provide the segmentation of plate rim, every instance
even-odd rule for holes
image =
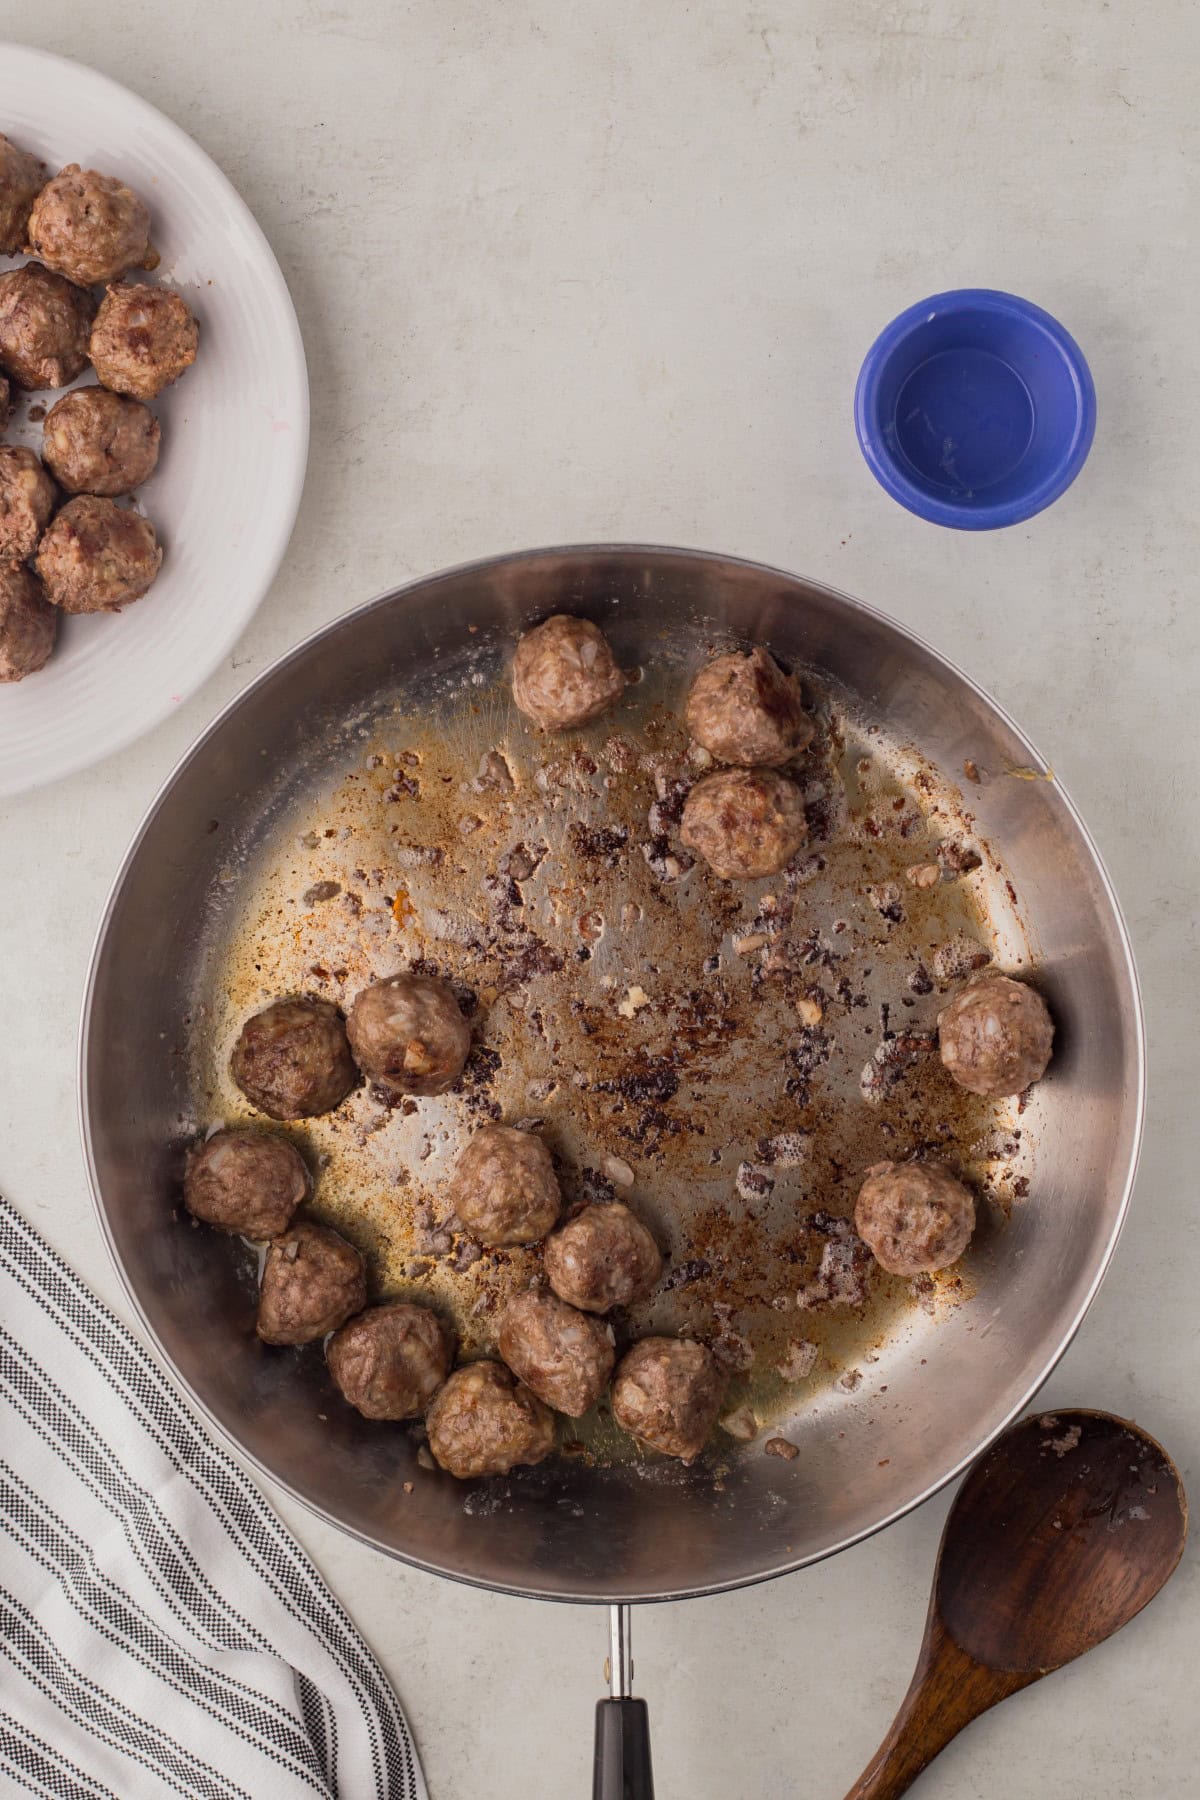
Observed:
[[[303,337],[292,296],[275,252],[252,209],[213,157],[182,126],[139,93],[87,63],[56,52],[0,38],[0,58],[9,69],[14,59],[38,66],[43,72],[64,71],[108,91],[111,97],[149,117],[159,131],[168,135],[204,164],[214,184],[244,220],[261,256],[262,285],[282,329],[276,342],[290,364],[288,379],[296,388],[296,422],[286,447],[292,458],[279,525],[273,539],[267,539],[254,579],[246,588],[255,598],[224,630],[216,629],[206,638],[207,650],[193,659],[177,689],[178,699],[168,694],[132,718],[113,712],[114,730],[98,748],[86,747],[45,772],[33,770],[14,776],[0,761],[0,801],[16,798],[73,777],[108,760],[157,728],[208,682],[243,635],[273,585],[293,535],[306,479],[310,441],[310,389]]]

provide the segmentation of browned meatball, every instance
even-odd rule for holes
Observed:
[[[245,1021],[229,1064],[234,1081],[257,1108],[278,1120],[292,1120],[328,1112],[336,1108],[357,1083],[357,1071],[350,1053],[344,1022],[332,1003],[303,995],[276,1001]]]
[[[975,1226],[975,1202],[969,1189],[938,1164],[883,1162],[869,1169],[856,1201],[855,1228],[881,1266],[890,1273],[910,1277],[950,1266],[965,1252]]]
[[[31,208],[46,179],[46,165],[32,154],[21,150],[0,133],[0,253],[11,255],[22,252],[28,240],[28,225]]]
[[[364,1307],[367,1298],[365,1265],[361,1254],[335,1230],[302,1220],[269,1244],[261,1281],[257,1326],[258,1336],[270,1344],[301,1345],[322,1338]]]
[[[278,1236],[288,1228],[298,1207],[306,1200],[312,1187],[308,1168],[298,1149],[284,1137],[252,1128],[227,1128],[216,1133],[192,1149],[188,1157],[184,1185],[184,1201],[192,1215],[217,1228],[260,1241]]]
[[[596,1403],[607,1385],[615,1358],[612,1327],[570,1306],[556,1296],[541,1290],[524,1290],[510,1298],[501,1321],[499,1336],[500,1355],[521,1380],[546,1404],[571,1417],[580,1417]]]
[[[393,1301],[367,1308],[335,1332],[325,1351],[333,1379],[345,1398],[368,1419],[402,1420],[420,1416],[446,1378],[453,1359],[454,1339],[437,1314],[425,1306]]]
[[[720,761],[746,767],[780,765],[805,748],[813,737],[814,725],[802,709],[799,686],[764,649],[757,647],[748,653],[731,653],[717,657],[697,674],[687,701],[686,720],[691,736]]]
[[[439,1465],[461,1480],[507,1472],[515,1466],[540,1463],[551,1451],[556,1436],[553,1413],[501,1363],[486,1360],[471,1363],[454,1372],[439,1391],[429,1409],[426,1421],[430,1449]]]
[[[605,712],[623,692],[625,680],[601,631],[590,620],[556,614],[522,636],[515,652],[512,675],[514,700],[518,708],[544,730],[555,731],[578,727]]]
[[[662,1256],[647,1227],[622,1202],[606,1202],[586,1207],[549,1238],[545,1246],[544,1265],[551,1286],[561,1299],[587,1312],[604,1313],[617,1306],[627,1306],[649,1295],[662,1273]]]
[[[18,446],[0,446],[0,559],[23,559],[32,555],[50,518],[56,497],[55,484],[32,449]]]
[[[141,403],[93,385],[66,393],[50,411],[43,425],[43,457],[60,484],[70,493],[114,497],[132,492],[153,473],[159,457],[160,427],[153,414]]]
[[[13,405],[11,385],[7,377],[0,375],[0,431],[9,423]]]
[[[1043,998],[1030,986],[1002,975],[990,975],[969,984],[942,1009],[938,1021],[941,1060],[955,1081],[970,1092],[993,1098],[1017,1095],[1043,1076],[1050,1060],[1055,1028]]]
[[[711,1431],[724,1399],[728,1378],[709,1349],[694,1340],[652,1337],[637,1342],[618,1364],[613,1384],[612,1409],[617,1422],[634,1437],[660,1452],[689,1461],[698,1454]]]
[[[116,179],[71,163],[40,190],[33,204],[28,223],[28,244],[45,264],[84,288],[113,280],[131,268],[146,264],[149,253],[150,214],[140,197]]]
[[[449,986],[437,977],[401,973],[372,984],[357,995],[349,1014],[347,1030],[354,1057],[365,1075],[393,1095],[436,1095],[448,1090],[459,1078],[470,1051],[470,1029]]]
[[[92,295],[36,262],[32,262],[0,275],[0,365],[23,389],[61,388],[75,379],[87,365],[89,332],[96,309]]]
[[[35,562],[49,599],[67,613],[88,613],[117,610],[143,596],[151,587],[161,565],[163,553],[150,520],[108,499],[85,495],[74,498],[61,508],[42,538]]]
[[[715,773],[697,782],[688,795],[681,820],[680,841],[703,856],[717,875],[730,881],[778,874],[806,840],[807,830],[802,794],[794,783],[769,768],[737,769]]]
[[[0,561],[0,683],[16,682],[42,668],[52,653],[57,636],[58,612],[47,600],[36,576],[21,561]]]
[[[99,380],[107,388],[143,401],[151,399],[173,382],[196,360],[199,335],[198,324],[179,293],[160,286],[121,283],[109,287],[100,305],[91,334],[89,352]]]
[[[460,1222],[486,1245],[504,1247],[533,1243],[543,1238],[557,1220],[561,1205],[561,1193],[549,1152],[543,1141],[534,1134],[503,1125],[491,1124],[478,1129],[458,1158],[451,1184],[452,1203]]]

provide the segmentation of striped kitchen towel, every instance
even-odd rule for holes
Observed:
[[[309,1559],[241,1470],[206,1434],[143,1348],[8,1203],[0,1196],[0,1793],[24,1791],[61,1800],[149,1800],[176,1793],[192,1800],[288,1800],[321,1795],[350,1800],[426,1800],[426,1789],[407,1723],[379,1665]]]

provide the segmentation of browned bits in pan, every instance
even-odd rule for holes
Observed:
[[[1036,1129],[1009,1162],[985,1149],[1014,1109],[956,1086],[939,1062],[935,1024],[944,973],[991,952],[990,905],[1009,906],[989,850],[970,880],[950,879],[937,846],[977,840],[938,776],[873,736],[843,699],[805,676],[812,740],[780,777],[795,786],[808,839],[776,875],[720,880],[680,840],[687,800],[713,772],[690,748],[681,708],[693,672],[722,648],[687,640],[622,691],[619,738],[606,718],[566,742],[530,733],[512,705],[503,646],[451,663],[415,704],[346,730],[341,769],[289,811],[279,845],[240,895],[232,950],[214,971],[212,1025],[204,1025],[209,1118],[245,1115],[222,1064],[242,1024],[274,995],[314,990],[336,1012],[397,969],[446,986],[470,1032],[470,1057],[445,1092],[399,1095],[374,1076],[304,1127],[322,1171],[312,1216],[346,1231],[369,1255],[374,1290],[387,1302],[428,1305],[457,1326],[465,1359],[510,1354],[529,1398],[567,1410],[590,1401],[607,1360],[593,1331],[613,1330],[616,1354],[646,1336],[697,1343],[731,1386],[722,1413],[761,1421],[762,1436],[797,1434],[796,1410],[855,1368],[869,1390],[874,1352],[904,1318],[970,1293],[942,1276],[888,1276],[854,1228],[852,1213],[867,1170],[879,1163],[945,1162],[984,1200],[1016,1204],[1035,1167]],[[456,1194],[454,1166],[477,1131],[499,1125],[545,1147],[563,1201],[546,1240],[504,1242]],[[510,1401],[519,1383],[479,1376],[487,1467],[545,1448],[536,1413]],[[583,1456],[602,1463],[645,1457],[600,1398],[571,1430]],[[608,1267],[592,1238],[623,1211],[647,1237],[649,1274],[626,1280],[619,1254]],[[587,1253],[567,1275],[561,1250],[579,1236]],[[595,1364],[566,1348],[581,1331],[598,1353]],[[933,867],[937,883],[914,887],[908,868]],[[475,1401],[451,1415],[469,1431]],[[420,791],[388,799],[402,776]],[[570,1325],[562,1342],[538,1321]]]

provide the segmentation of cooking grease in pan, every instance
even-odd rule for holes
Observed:
[[[1000,864],[974,833],[960,793],[817,678],[804,681],[820,730],[795,769],[806,795],[811,840],[784,876],[742,884],[722,883],[680,847],[677,826],[687,787],[703,770],[680,722],[690,674],[720,646],[698,633],[655,649],[621,703],[595,726],[558,738],[534,734],[511,706],[505,670],[495,659],[461,662],[418,714],[384,708],[345,727],[332,778],[285,803],[267,846],[229,876],[223,954],[211,963],[195,1060],[199,1123],[249,1116],[227,1073],[230,1046],[245,1016],[281,993],[314,992],[345,1006],[367,981],[408,966],[446,975],[471,1018],[476,1046],[458,1091],[390,1106],[369,1088],[295,1132],[321,1170],[315,1210],[368,1253],[375,1295],[428,1299],[455,1320],[465,1355],[494,1351],[502,1298],[538,1270],[538,1250],[487,1251],[448,1220],[447,1174],[469,1130],[490,1118],[537,1126],[558,1158],[567,1204],[615,1195],[631,1200],[669,1256],[663,1285],[648,1303],[614,1319],[620,1342],[650,1330],[702,1335],[735,1372],[727,1413],[748,1402],[763,1425],[752,1454],[802,1395],[853,1395],[862,1371],[914,1313],[958,1303],[971,1293],[971,1262],[915,1284],[886,1276],[867,1259],[848,1224],[863,1171],[874,1162],[930,1151],[984,1194],[980,1235],[1003,1229],[1003,1213],[1029,1189],[1034,1146],[1016,1103],[984,1101],[953,1085],[941,1070],[932,1035],[939,1004],[964,973],[993,955],[1012,970],[1027,956]],[[569,1448],[596,1457],[639,1456],[602,1408],[568,1430]],[[718,1456],[738,1454],[736,1439],[716,1433]]]

